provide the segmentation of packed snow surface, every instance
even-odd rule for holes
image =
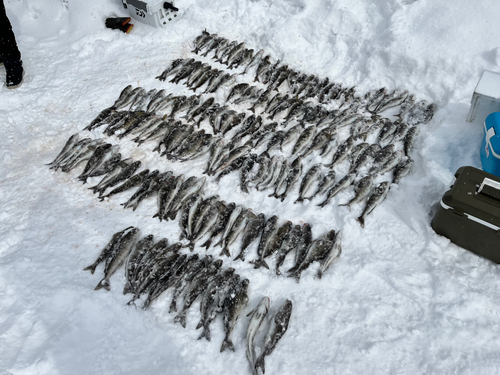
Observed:
[[[126,14],[119,0],[6,0],[6,7],[21,50],[26,74],[23,86],[16,90],[0,89],[1,185],[0,218],[0,374],[250,374],[243,341],[248,320],[245,316],[265,295],[270,297],[273,312],[288,298],[295,304],[288,330],[266,362],[266,374],[496,374],[500,371],[499,266],[456,246],[434,233],[429,225],[436,206],[458,167],[465,165],[480,167],[479,152],[482,126],[465,122],[472,94],[483,69],[500,71],[499,1],[437,0],[211,0],[178,0],[179,18],[163,31],[137,22],[130,35],[104,28],[104,17]],[[423,125],[412,157],[416,161],[411,174],[392,187],[386,200],[367,218],[365,230],[355,220],[361,207],[353,207],[353,213],[336,205],[350,196],[341,193],[334,204],[321,209],[310,202],[294,205],[291,198],[282,203],[254,190],[245,196],[238,188],[236,174],[207,185],[207,194],[217,193],[226,201],[235,201],[260,212],[296,222],[310,222],[315,238],[331,229],[343,230],[343,253],[319,281],[311,270],[305,271],[299,284],[248,264],[224,261],[250,280],[250,301],[233,334],[236,352],[218,353],[224,333],[221,320],[214,321],[212,342],[197,339],[198,305],[189,310],[186,329],[175,323],[168,311],[170,292],[166,293],[146,311],[125,305],[129,298],[121,293],[125,276],[120,271],[111,278],[111,292],[93,290],[103,274],[100,266],[94,276],[82,269],[92,263],[114,233],[131,225],[139,227],[142,234],[178,238],[178,222],[160,223],[152,217],[155,201],[144,202],[137,211],[122,210],[123,195],[102,203],[75,178],[82,167],[68,174],[50,171],[44,164],[53,160],[71,134],[81,131],[101,110],[111,105],[126,85],[171,89],[175,94],[186,88],[163,84],[154,78],[174,59],[191,56],[191,42],[204,29],[264,50],[296,69],[357,87],[359,93],[382,87],[404,89],[436,105],[440,108],[430,123]],[[189,175],[201,176],[202,164],[186,166],[151,157],[151,149],[123,142],[124,149],[133,159]]]

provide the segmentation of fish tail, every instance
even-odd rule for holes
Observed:
[[[196,331],[197,330],[204,326],[204,322],[203,318],[202,318],[196,327]]]
[[[235,350],[234,346],[231,340],[226,337],[223,342],[221,346],[220,352],[222,353],[223,352],[228,348],[234,352]]]
[[[329,202],[328,199],[323,202],[317,205],[317,206],[322,207],[326,206],[328,203]]]
[[[139,298],[139,296],[138,295],[134,295],[134,297],[126,304],[129,305],[135,305],[135,300]]]
[[[360,224],[363,229],[364,227],[365,220],[363,216],[361,216],[357,218],[357,220]]]
[[[132,287],[131,283],[127,281],[127,282],[124,287],[123,292],[124,295],[130,293],[132,293]]]
[[[153,218],[159,217],[160,223],[162,221],[162,217],[158,214],[160,213],[158,212],[151,218]]]
[[[171,303],[169,309],[169,313],[172,313],[177,311],[176,301],[174,298]]]
[[[198,339],[199,340],[203,338],[204,338],[208,341],[211,341],[211,333],[208,326],[204,326],[204,328],[201,334]]]
[[[260,356],[256,361],[255,363],[255,367],[256,373],[259,367],[261,368],[263,373],[265,373],[265,365],[264,356]]]
[[[210,247],[212,240],[210,239],[208,239],[205,243],[200,246],[200,247],[208,249]]]
[[[152,301],[150,298],[150,296],[148,296],[148,297],[145,301],[142,307],[143,310],[146,310],[148,308]]]
[[[183,327],[184,329],[186,326],[186,312],[182,311],[184,312],[182,312],[174,318],[174,323],[180,323]]]
[[[190,252],[193,252],[194,250],[195,243],[194,242],[190,242],[188,245]]]
[[[96,268],[98,264],[96,263],[93,264],[83,269],[84,270],[88,270],[92,273],[90,274],[94,274]]]
[[[105,290],[110,291],[110,285],[109,280],[108,280],[105,278],[103,278],[97,285],[94,290],[100,290],[102,288],[107,289]]]
[[[319,279],[323,278],[322,277],[323,272],[320,268],[317,272],[316,277]]]
[[[301,197],[300,197],[293,203],[296,204],[297,202],[301,202],[305,199]]]
[[[219,256],[226,255],[228,257],[230,257],[231,256],[228,248],[226,247],[228,246],[224,246],[220,254],[219,255]]]
[[[239,260],[244,261],[245,261],[245,257],[243,252],[241,252],[238,256],[233,259],[235,261],[239,259]]]

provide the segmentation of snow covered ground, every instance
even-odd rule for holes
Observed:
[[[118,0],[57,1],[53,0],[6,0],[6,6],[22,53],[26,73],[24,85],[16,90],[0,89],[0,374],[250,374],[243,345],[247,319],[242,316],[234,334],[235,352],[219,353],[223,332],[221,320],[214,322],[212,342],[196,341],[199,332],[194,329],[200,314],[192,307],[185,330],[167,312],[170,293],[163,296],[146,312],[125,305],[129,298],[120,293],[125,279],[120,271],[111,280],[112,292],[92,290],[100,279],[102,267],[93,275],[81,270],[95,259],[112,234],[130,225],[141,227],[142,233],[178,238],[178,223],[161,223],[151,218],[155,201],[144,202],[136,212],[121,209],[122,195],[101,204],[76,178],[78,170],[68,174],[50,171],[45,165],[55,157],[70,135],[81,130],[103,109],[112,104],[123,87],[129,84],[180,92],[186,88],[163,84],[154,79],[172,59],[190,56],[190,42],[204,29],[263,49],[297,69],[357,87],[359,93],[383,87],[405,89],[440,107],[431,123],[421,126],[421,134],[412,155],[416,163],[411,174],[392,188],[386,201],[369,217],[364,231],[355,221],[356,214],[331,205],[320,211],[314,204],[293,205],[289,198],[282,204],[253,190],[247,197],[239,193],[234,175],[207,186],[207,194],[217,193],[226,201],[236,201],[267,215],[276,214],[295,223],[310,222],[315,238],[330,229],[343,229],[343,254],[321,280],[313,279],[313,272],[305,272],[300,283],[252,268],[248,263],[231,263],[239,273],[251,279],[249,311],[267,294],[273,310],[288,298],[295,303],[289,330],[266,361],[266,374],[498,374],[500,367],[499,266],[458,247],[434,233],[429,224],[436,205],[458,167],[465,165],[480,167],[479,150],[482,132],[481,126],[465,122],[472,93],[483,69],[499,71],[500,62],[498,16],[500,9],[499,1],[389,0],[233,0],[177,0],[181,17],[165,31],[137,23],[130,35],[104,28],[103,18],[111,14],[126,15]],[[152,165],[200,176],[202,165],[171,164],[152,156],[149,147],[137,148],[128,141],[120,142],[128,155]]]

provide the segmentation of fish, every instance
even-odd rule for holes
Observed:
[[[258,247],[257,252],[258,258],[250,263],[254,264],[254,268],[259,268],[263,266],[269,269],[268,265],[264,260],[266,248],[267,248],[271,240],[278,231],[277,220],[278,222],[278,216],[274,215],[267,220],[263,229],[261,238]]]
[[[307,172],[302,181],[299,192],[299,198],[293,203],[301,202],[304,200],[312,199],[313,196],[307,196],[310,191],[319,179],[321,175],[321,170],[322,164],[316,164]]]
[[[234,345],[231,339],[231,336],[240,314],[246,306],[248,302],[248,294],[249,280],[244,278],[229,294],[224,302],[224,312],[223,319],[225,335],[223,342],[220,349],[221,353],[228,349],[235,351]]]
[[[222,260],[218,260],[208,266],[194,277],[189,285],[185,295],[183,303],[183,307],[180,313],[174,318],[174,323],[180,323],[185,329],[186,323],[186,315],[187,311],[190,307],[204,291],[206,287],[208,282],[210,282],[212,277],[216,276],[219,270],[222,265]]]
[[[300,281],[301,273],[305,270],[315,261],[323,259],[329,253],[331,249],[334,244],[335,235],[335,231],[331,230],[324,236],[314,241],[309,248],[306,255],[301,263],[294,272],[287,276],[290,277],[294,277],[298,283]]]
[[[318,188],[311,198],[311,199],[318,195],[322,195],[323,194],[332,187],[335,183],[336,176],[336,172],[334,170],[330,170],[322,179],[318,186]]]
[[[220,240],[215,246],[220,246],[224,248],[225,246],[226,237],[228,236],[230,232],[238,217],[243,213],[244,209],[244,207],[240,205],[238,205],[233,210],[232,208],[231,213],[225,224],[222,236]]]
[[[75,133],[68,139],[60,152],[53,161],[45,165],[47,165],[52,166],[57,164],[62,158],[65,154],[69,152],[75,146],[79,140],[79,133]]]
[[[288,173],[290,169],[290,165],[287,160],[284,160],[275,183],[274,185],[275,189],[273,193],[268,196],[277,198],[279,195],[279,193],[282,189],[282,187],[286,186],[286,182],[288,177]]]
[[[393,135],[397,128],[398,124],[397,122],[393,122],[387,119],[384,125],[380,131],[377,137],[377,139],[378,143],[382,143],[389,139],[390,136]]]
[[[330,249],[328,253],[320,262],[320,266],[318,269],[316,277],[319,279],[321,279],[324,272],[326,272],[333,262],[333,261],[339,257],[342,251],[341,241],[342,239],[342,230],[338,230],[335,236],[334,242]]]
[[[148,168],[126,179],[124,183],[117,187],[107,194],[100,197],[101,201],[114,195],[123,192],[136,186],[143,183],[147,178],[151,174]]]
[[[119,243],[113,248],[113,252],[110,254],[106,260],[104,271],[105,277],[96,285],[95,290],[103,288],[109,291],[110,289],[110,284],[109,279],[124,262],[130,253],[137,240],[140,230],[137,228],[133,228],[121,237]]]
[[[255,309],[250,312],[246,317],[250,316],[250,321],[249,321],[246,333],[246,355],[253,373],[254,375],[258,375],[257,369],[255,367],[255,362],[256,358],[254,346],[254,340],[259,331],[259,329],[263,322],[266,317],[270,307],[270,297],[263,297]]]
[[[328,164],[324,166],[331,168],[345,160],[346,160],[354,146],[354,141],[352,137],[349,137],[345,142],[340,145],[335,153],[332,158],[332,161]]]
[[[308,250],[312,243],[313,239],[311,226],[307,223],[302,226],[301,231],[301,235],[296,246],[295,258],[295,262],[294,266],[287,271],[287,273],[292,273],[296,271],[305,258],[307,254]]]
[[[250,209],[244,209],[236,219],[233,225],[230,229],[227,235],[224,239],[224,244],[221,251],[220,256],[225,255],[231,257],[229,250],[229,248],[239,236],[243,231],[246,225],[249,216],[255,216]]]
[[[187,179],[181,186],[175,198],[175,199],[169,207],[167,215],[171,220],[174,220],[176,216],[178,211],[181,207],[183,203],[193,195],[198,193],[202,190],[204,185],[206,181],[206,177],[204,177],[199,179],[193,176]]]
[[[380,168],[378,172],[378,174],[382,175],[390,170],[394,169],[397,165],[401,161],[402,157],[401,153],[398,151],[394,151],[391,155],[387,161]]]
[[[240,187],[242,191],[248,194],[249,193],[248,189],[249,175],[254,166],[255,163],[257,159],[257,155],[256,154],[252,154],[247,157],[243,163],[242,167],[240,169]]]
[[[265,224],[265,215],[261,213],[257,217],[248,219],[244,232],[242,240],[241,248],[240,252],[238,256],[234,258],[235,261],[239,259],[239,260],[244,261],[247,248],[252,243],[259,237],[261,232],[264,228]]]
[[[410,158],[407,159],[403,161],[402,161],[394,168],[393,175],[392,183],[397,184],[399,184],[400,180],[407,175],[408,175],[413,165],[414,161]]]
[[[134,274],[138,264],[144,255],[145,252],[151,248],[154,244],[154,237],[151,233],[150,235],[146,236],[137,242],[126,261],[124,266],[125,270],[126,283],[124,287],[123,294],[126,294],[132,292],[136,292],[132,288],[131,284],[132,280]]]
[[[417,126],[412,126],[408,131],[405,137],[404,138],[404,151],[406,156],[409,156],[410,151],[413,149],[415,143],[420,130]]]
[[[378,205],[380,205],[386,197],[389,191],[390,187],[390,182],[384,181],[372,190],[368,199],[365,207],[361,215],[356,219],[364,229],[365,220],[366,216],[370,214]]]
[[[254,262],[254,268],[259,268],[261,265],[269,269],[264,259],[275,253],[281,246],[284,240],[288,234],[292,229],[293,225],[290,221],[288,221],[280,227],[279,227],[275,234],[271,237],[263,251],[261,258],[258,261]]]
[[[300,225],[295,225],[288,233],[285,238],[284,238],[278,251],[275,267],[275,272],[277,276],[281,275],[279,268],[284,262],[286,257],[292,250],[296,248],[302,235],[302,230]]]
[[[288,172],[286,181],[287,183],[285,191],[280,195],[277,198],[283,201],[291,190],[292,190],[298,180],[299,179],[302,172],[302,166],[301,157],[299,156],[291,164],[289,172]]]
[[[357,175],[357,171],[353,171],[351,172],[350,172],[345,176],[334,186],[327,192],[327,197],[322,203],[318,204],[318,206],[323,207],[327,205],[331,199],[341,191],[351,185],[354,181]]]
[[[224,231],[230,218],[232,213],[236,207],[236,203],[232,202],[226,205],[222,202],[219,202],[219,214],[216,225],[214,227],[210,237],[205,243],[200,246],[208,249],[210,246],[213,238]]]
[[[263,344],[264,348],[261,354],[255,362],[255,370],[261,368],[263,373],[265,373],[265,357],[270,355],[274,350],[276,346],[279,341],[287,331],[292,312],[293,306],[292,301],[287,299],[284,304],[280,307],[272,320],[270,326],[266,335]]]
[[[112,237],[111,241],[102,249],[100,254],[95,262],[89,266],[83,269],[88,270],[93,274],[94,274],[96,268],[101,262],[106,260],[111,254],[115,252],[115,249],[124,235],[125,234],[135,228],[131,226],[119,232],[115,233]]]
[[[312,125],[303,130],[294,146],[292,151],[292,155],[301,155],[306,149],[314,137],[316,133],[316,126]]]
[[[368,175],[361,179],[356,185],[354,190],[355,194],[355,196],[348,202],[344,204],[339,204],[339,206],[347,206],[350,211],[350,206],[355,203],[362,201],[368,194],[372,189],[373,185],[373,177],[372,175]]]

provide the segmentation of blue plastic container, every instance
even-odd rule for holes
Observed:
[[[484,171],[500,177],[500,112],[495,112],[486,117],[484,124],[484,135],[480,152],[482,167]]]

